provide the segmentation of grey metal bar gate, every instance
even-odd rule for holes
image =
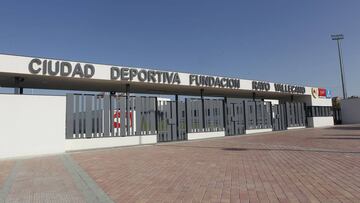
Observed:
[[[273,130],[276,131],[286,130],[287,129],[286,118],[286,113],[285,104],[276,104],[272,106],[273,116]]]
[[[282,103],[275,105],[273,105],[273,129],[274,131],[285,130],[289,127],[299,127],[306,126],[306,118],[305,103],[297,102],[285,102],[287,103]]]
[[[152,135],[157,134],[155,122],[155,108],[156,98],[152,97],[130,97],[105,94],[101,95],[79,94],[68,94],[66,98],[66,139],[110,137],[121,136],[146,135]]]
[[[306,126],[306,122],[305,105],[304,103],[296,102],[287,102],[285,103],[286,107],[286,113],[287,123],[287,127],[295,127]]]
[[[158,111],[157,110],[158,133],[158,141],[161,142],[171,141],[184,140],[186,139],[186,120],[185,101],[178,101],[177,106],[178,104],[178,108],[176,111],[176,101],[158,101],[157,105]],[[176,122],[177,120],[178,118],[178,122]]]
[[[271,102],[266,102],[259,100],[256,101],[247,99],[231,98],[227,98],[225,104],[226,114],[225,118],[226,126],[226,135],[234,135],[245,134],[246,130],[259,129],[265,129],[272,128],[272,115]]]
[[[158,141],[161,142],[183,140],[187,140],[187,133],[209,132],[222,131],[224,130],[223,117],[223,100],[215,99],[206,99],[202,102],[200,99],[186,98],[185,101],[178,101],[177,105],[179,110],[176,110],[176,101],[172,101],[160,100],[157,105],[158,109],[157,117],[158,121]],[[178,119],[178,125],[176,120]],[[204,105],[204,108],[201,106]]]
[[[248,100],[243,102],[245,102],[245,110],[246,124],[246,128],[247,130],[258,129],[265,129],[272,128],[272,123],[271,106],[271,102],[259,101]]]
[[[186,99],[187,119],[187,125],[188,133],[205,132],[211,132],[224,131],[224,121],[223,116],[224,118],[223,107],[223,99],[204,99],[203,101],[200,99],[188,98]],[[202,109],[202,103],[205,106]],[[204,113],[203,111],[204,108]]]
[[[245,124],[245,112],[244,107],[245,103],[243,99],[229,98],[227,98],[225,104],[225,110],[226,114],[225,118],[226,126],[226,135],[229,136],[234,135],[245,134],[246,125]]]
[[[66,98],[66,138],[70,139],[131,136],[136,135],[153,135],[158,134],[158,142],[182,140],[186,140],[188,133],[225,131],[226,135],[231,135],[244,134],[246,130],[257,129],[264,129],[273,128],[273,130],[284,130],[288,127],[306,126],[306,122],[305,107],[304,103],[288,102],[272,106],[270,102],[258,101],[235,98],[219,99],[202,99],[187,98],[183,101],[169,101],[163,100],[159,101],[154,97],[140,97],[104,94],[100,95],[80,94],[68,94]]]

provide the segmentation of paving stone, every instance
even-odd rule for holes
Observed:
[[[5,197],[6,202],[84,202],[96,199],[100,195],[106,203],[112,200],[116,202],[360,202],[360,125],[354,125],[320,129],[303,129],[249,136],[235,136],[208,140],[188,142],[164,143],[151,146],[134,147],[87,151],[71,153],[69,158],[70,162],[66,162],[63,155],[41,157],[19,160],[0,160],[0,200]],[[71,169],[73,163],[81,167]]]
[[[71,154],[72,156],[109,196],[117,202],[201,202],[344,202],[360,202],[360,125],[319,129],[305,129],[271,133],[251,136],[235,136],[209,140],[189,142],[164,143],[153,146],[138,147],[91,151]]]
[[[49,157],[42,157],[16,161],[20,162],[9,192],[7,195],[5,202],[60,202],[86,202],[82,195],[76,187],[71,177],[65,169],[61,160],[58,156],[51,156]]]
[[[5,182],[8,176],[9,176],[12,169],[15,164],[16,161],[12,160],[3,160],[5,161],[0,161],[0,191]]]

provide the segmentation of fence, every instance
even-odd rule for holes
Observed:
[[[223,100],[209,99],[202,100],[198,99],[186,99],[187,117],[188,132],[192,133],[199,132],[209,132],[224,131],[223,114]]]
[[[131,136],[138,135],[158,135],[158,141],[166,141],[183,140],[187,139],[187,133],[210,132],[226,131],[226,135],[244,134],[245,130],[260,129],[272,129],[275,122],[275,130],[281,130],[289,127],[306,126],[306,117],[304,103],[290,103],[280,104],[280,107],[284,107],[273,112],[274,106],[269,102],[259,100],[239,99],[235,98],[219,99],[200,99],[186,98],[185,101],[158,100],[154,97],[125,96],[119,95],[101,94],[97,95],[91,94],[68,94],[66,101],[66,138],[70,139]],[[283,123],[278,124],[278,121]]]
[[[271,109],[271,102],[257,101],[253,101],[247,100],[249,101],[244,101],[245,103],[245,108],[246,116],[245,114],[246,120],[246,129],[250,130],[253,129],[261,129],[272,128],[272,123],[271,118],[272,120]]]
[[[156,134],[155,108],[156,98],[152,97],[129,97],[105,94],[101,95],[75,94],[68,94],[66,101],[66,139],[87,138],[123,136],[144,135]]]

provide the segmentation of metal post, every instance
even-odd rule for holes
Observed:
[[[187,134],[189,133],[188,120],[188,101],[187,103],[188,99],[186,97],[185,100],[185,117],[186,131],[186,139],[185,137],[186,141],[188,139],[188,135]]]
[[[175,102],[176,114],[175,112],[176,120],[176,133],[177,139],[178,139],[180,135],[179,134],[179,116],[178,105],[179,99],[178,101],[178,96],[176,93],[175,98],[175,100],[176,104]]]
[[[255,128],[258,128],[258,118],[257,105],[256,98],[256,94],[257,93],[253,92],[253,101],[255,105],[254,104],[255,118]]]
[[[109,126],[110,134],[111,136],[115,136],[115,135],[114,131],[115,132],[113,123],[114,121],[114,117],[113,119],[114,114],[113,103],[113,97],[115,100],[115,105],[116,103],[116,93],[115,91],[111,91],[109,97],[109,116],[108,114],[109,122]]]
[[[341,44],[340,40],[344,39],[344,36],[342,34],[339,34],[335,35],[331,35],[332,39],[337,41],[338,53],[340,69],[341,74],[341,78],[343,94],[343,98],[346,99],[347,97],[346,85],[345,80],[344,66],[343,64],[342,53]]]
[[[14,94],[23,94],[23,88],[21,87],[16,87],[14,91]]]
[[[23,87],[21,87],[22,83],[24,82],[24,78],[20,77],[15,77],[14,80],[15,80],[14,82],[16,86],[16,88],[14,90],[14,94],[23,94]]]
[[[105,137],[109,137],[110,135],[110,131],[111,127],[109,126],[113,125],[112,120],[113,122],[112,115],[114,114],[110,113],[111,111],[111,101],[112,95],[108,93],[105,93],[104,96],[104,124],[103,128],[104,132],[103,136]]]
[[[201,98],[202,112],[202,121],[203,127],[202,125],[203,129],[204,131],[205,129],[205,115],[204,100],[203,96],[204,90],[205,89],[201,89]]]
[[[158,115],[159,117],[158,113],[159,115],[158,108],[158,97],[155,97],[155,126],[156,124],[155,128],[158,135],[159,134],[158,123]],[[158,139],[157,141],[159,141]]]
[[[341,44],[340,40],[337,40],[338,51],[339,59],[340,67],[341,75],[342,87],[344,100],[345,99],[347,98],[347,94],[346,90],[345,81],[344,69],[343,64],[342,53]]]
[[[130,120],[129,116],[130,112],[129,105],[129,98],[130,84],[126,84],[126,110],[125,114],[126,118],[126,122],[124,123],[128,124],[126,126],[127,132],[127,136],[130,136]]]
[[[227,121],[226,119],[228,118],[227,111],[227,97],[224,97],[223,104],[223,126],[225,130],[225,132],[227,132],[226,129],[227,128],[226,121]]]
[[[272,107],[273,109],[272,102],[270,102],[270,122],[272,129],[274,129],[274,125],[273,122],[274,124],[273,119],[273,111]]]
[[[307,107],[305,102],[303,103],[304,113],[306,115],[302,115],[305,117],[305,127],[308,127],[308,122],[307,115],[307,111],[306,113]]]
[[[246,101],[244,100],[242,101],[243,105],[243,112],[244,116],[243,114],[244,124],[243,133],[245,134],[246,133],[247,125],[247,118],[246,114],[247,116],[246,111],[247,113],[246,105]]]

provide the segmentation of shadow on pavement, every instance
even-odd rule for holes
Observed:
[[[355,137],[360,137],[360,131],[359,134],[322,134],[322,136],[338,136],[342,137],[343,136],[348,137],[352,137],[350,136]]]
[[[356,139],[360,140],[360,136],[358,137],[317,137],[312,139],[337,139],[342,140],[340,139],[347,140],[358,140]],[[349,136],[348,134],[347,136]]]
[[[343,126],[339,127],[336,127],[326,128],[329,129],[344,130],[359,130],[360,132],[360,126]]]
[[[222,150],[229,151],[242,151],[253,150],[250,148],[221,148]]]
[[[246,151],[244,150],[253,151],[286,151],[303,152],[316,152],[333,153],[342,153],[349,154],[347,153],[354,154],[360,154],[360,151],[339,151],[331,150],[313,149],[275,149],[257,148],[238,148],[240,149],[232,148],[222,148],[222,150],[235,151]]]
[[[256,148],[236,147],[228,147],[228,148],[212,146],[199,146],[191,145],[193,146],[177,145],[159,145],[157,146],[164,147],[168,147],[185,148],[204,149],[214,149],[228,151],[236,151],[240,152],[245,151],[284,151],[303,152],[316,152],[331,153],[350,154],[360,154],[360,151],[350,151],[330,150],[325,149],[307,148],[292,149],[288,148]]]

